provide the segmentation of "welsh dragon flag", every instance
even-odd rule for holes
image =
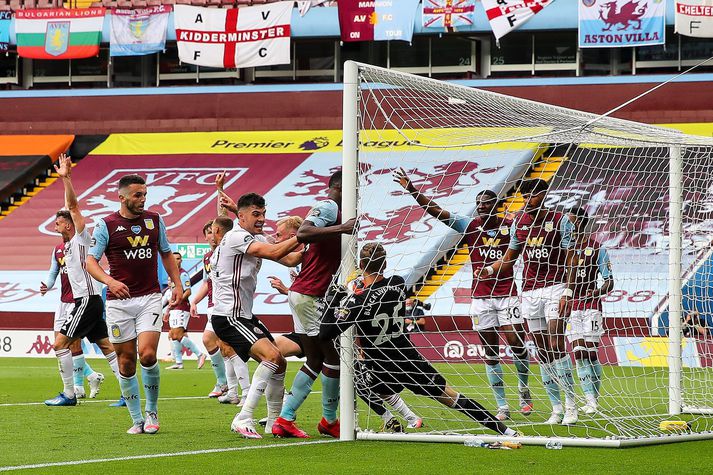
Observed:
[[[101,38],[105,12],[105,8],[90,8],[86,9],[35,9],[19,10],[15,12],[15,26],[17,50],[20,57],[39,59],[74,59],[91,57],[98,55]]]

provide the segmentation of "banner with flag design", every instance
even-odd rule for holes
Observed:
[[[15,26],[17,49],[19,57],[38,59],[73,59],[86,58],[98,55],[105,12],[105,8],[88,8],[86,9],[34,9],[18,10],[15,14]]]
[[[475,0],[423,0],[422,9],[422,24],[424,28],[454,31],[459,27],[472,26],[474,21]]]
[[[379,0],[375,1],[353,0],[341,0],[337,3],[341,37],[342,41],[348,42],[359,41],[376,41],[399,40],[410,42],[412,38],[415,18],[419,0]]]
[[[483,6],[494,34],[498,40],[511,31],[518,28],[555,0],[482,0]]]
[[[206,8],[183,5],[176,5],[174,19],[180,61],[190,64],[218,68],[237,68],[285,64],[289,64],[291,60],[290,49],[290,24],[293,2],[284,1],[257,6],[228,9]]]
[[[675,32],[686,36],[702,38],[713,38],[713,0],[675,0]]]
[[[4,52],[8,51],[10,38],[9,36],[10,26],[12,18],[12,11],[0,11],[0,52]]]
[[[171,5],[161,5],[148,8],[131,10],[117,9],[112,10],[111,17],[110,56],[118,56],[144,55],[155,53],[165,49],[166,36],[169,16],[172,9]]]
[[[579,48],[590,48],[646,46],[665,44],[665,22],[666,4],[664,0],[579,0]]]

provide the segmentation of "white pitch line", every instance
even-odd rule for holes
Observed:
[[[107,458],[46,463],[0,467],[0,472],[63,466],[69,466],[86,464],[136,460],[180,456],[197,455],[228,452],[265,449],[280,448],[296,446],[312,445],[338,442],[338,440],[317,440],[319,441],[298,442],[292,443],[237,447],[210,449],[170,453],[149,454],[111,458]]]
[[[28,402],[24,403],[1,403],[0,407],[10,407],[33,406],[41,406],[45,405],[44,402]],[[212,399],[205,396],[191,396],[187,397],[169,397],[159,398],[159,401],[184,400],[192,400],[205,399],[207,400]],[[112,401],[112,400],[103,399],[99,400],[95,399],[86,399],[82,400],[78,400],[78,405],[90,403],[109,403],[116,402],[116,400]],[[312,391],[311,394],[321,394],[321,391]]]

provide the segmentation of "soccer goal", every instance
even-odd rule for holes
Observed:
[[[620,447],[713,438],[713,140],[671,129],[591,114],[348,61],[344,76],[343,183],[343,219],[359,216],[359,231],[344,242],[342,276],[353,275],[358,249],[367,242],[380,242],[387,251],[387,274],[403,276],[410,294],[427,308],[424,329],[408,334],[412,343],[457,392],[479,402],[494,414],[502,408],[506,424],[522,433],[521,443],[541,445],[556,440],[567,446]],[[546,424],[554,405],[544,386],[536,344],[528,331],[525,345],[529,367],[526,374],[516,367],[514,351],[501,336],[497,371],[474,327],[484,316],[471,311],[473,275],[465,235],[428,214],[393,177],[397,168],[402,168],[415,188],[453,216],[477,217],[476,199],[482,190],[491,190],[498,196],[495,211],[500,218],[516,218],[525,204],[520,187],[524,180],[542,179],[549,185],[542,207],[566,214],[573,208],[585,209],[589,223],[579,230],[607,251],[613,288],[601,298],[601,320],[591,319],[585,332],[592,358],[580,368],[569,336],[573,326],[568,322],[563,337],[571,364],[578,419],[575,424]],[[341,335],[342,377],[340,410],[342,439],[462,442],[473,435],[488,441],[504,440],[468,417],[429,398],[403,391],[402,398],[425,425],[402,432],[384,432],[383,419],[355,396],[354,382],[364,376],[353,370],[361,358],[358,330]],[[528,236],[514,271],[519,296],[517,313],[522,311],[523,259],[528,251],[534,260],[546,251]],[[504,226],[482,238],[485,252],[497,252],[497,239],[510,237],[511,228]],[[529,389],[533,411],[522,415],[520,396],[524,387]],[[560,386],[560,398],[564,405],[566,383],[556,371],[551,376]],[[597,402],[595,413],[582,412],[593,394]],[[563,226],[560,221],[539,223],[547,231]],[[505,388],[505,406],[493,389]],[[581,259],[592,249],[580,247]],[[603,286],[603,273],[598,273],[597,284]]]

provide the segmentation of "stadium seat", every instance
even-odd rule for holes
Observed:
[[[23,7],[24,9],[45,8],[51,8],[50,6],[46,4],[47,0],[38,2],[37,4],[36,0],[24,0],[23,3]]]
[[[170,3],[166,1],[156,0],[147,0],[147,5],[150,6],[159,6],[163,4],[168,4]],[[170,2],[171,4],[175,2]]]
[[[14,10],[19,10],[22,8],[22,4],[20,0],[10,0],[10,2],[9,4],[11,9]]]
[[[118,7],[117,0],[102,0],[102,5],[107,8],[116,8]]]
[[[4,0],[0,0],[0,11],[6,11],[11,9],[9,2],[10,1]]]
[[[120,8],[127,8],[129,9],[133,7],[131,0],[117,0],[117,6]]]
[[[97,8],[104,7],[103,3],[98,1],[96,1],[91,3],[90,7],[95,8]]]
[[[207,6],[207,0],[191,0],[191,5],[196,6]]]
[[[253,4],[252,0],[236,0],[237,5],[240,6],[248,6]]]
[[[132,2],[132,6],[135,8],[144,8],[148,6],[147,1],[145,0],[133,0]]]
[[[231,8],[235,6],[235,0],[221,0],[221,7],[224,8]]]
[[[176,2],[176,4],[185,4],[190,5],[192,3],[191,0],[175,0]]]

